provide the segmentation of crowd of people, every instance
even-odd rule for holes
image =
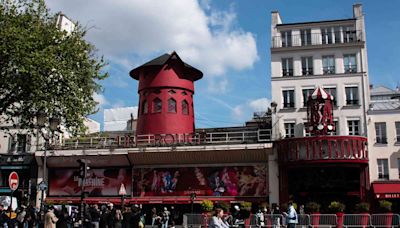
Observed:
[[[10,209],[5,210],[4,206],[0,204],[0,228],[71,228],[75,227],[94,228],[143,228],[146,223],[146,219],[151,222],[151,227],[163,228],[174,227],[178,215],[173,206],[170,212],[166,207],[159,213],[155,207],[148,216],[143,212],[141,205],[128,206],[121,208],[117,208],[111,203],[100,206],[96,204],[90,205],[86,205],[82,219],[76,207],[69,210],[64,206],[56,207],[50,206],[41,212],[32,206],[28,207],[22,206],[14,211]]]

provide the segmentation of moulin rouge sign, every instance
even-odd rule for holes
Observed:
[[[117,145],[127,147],[139,145],[151,145],[156,146],[165,145],[188,144],[194,145],[199,144],[206,140],[206,133],[191,133],[189,134],[158,134],[140,135],[134,136],[136,135],[131,135],[117,136],[115,139]]]

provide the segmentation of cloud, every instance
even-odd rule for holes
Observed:
[[[154,0],[125,0],[113,1],[105,0],[89,1],[72,0],[68,1],[47,1],[48,6],[55,12],[62,11],[71,18],[90,28],[87,34],[88,40],[95,44],[101,53],[112,62],[123,65],[133,63],[132,59],[147,59],[155,57],[161,53],[176,50],[181,57],[190,64],[195,66],[202,70],[206,76],[215,76],[222,75],[229,70],[240,70],[251,68],[258,58],[255,38],[253,34],[233,25],[236,20],[236,15],[232,7],[229,11],[221,11],[211,10],[210,1],[201,1],[202,6],[197,0],[166,0],[162,1]],[[120,62],[115,58],[131,58],[130,62]]]
[[[213,78],[209,80],[208,81],[208,85],[207,89],[209,92],[222,94],[227,92],[228,87],[229,83],[227,79],[228,78],[224,78],[218,79]]]
[[[112,104],[112,108],[120,108],[125,107],[125,102],[122,100],[118,100]]]
[[[268,107],[270,107],[270,103],[271,103],[269,99],[265,98],[261,98],[253,100],[248,103],[249,107],[255,112],[260,112],[267,111]]]
[[[109,103],[107,99],[106,99],[104,95],[96,93],[93,94],[93,99],[98,103],[98,107],[101,108]]]
[[[245,107],[242,105],[239,105],[235,106],[232,110],[232,116],[236,119],[241,119],[243,118],[245,113],[244,110]]]

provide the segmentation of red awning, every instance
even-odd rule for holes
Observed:
[[[373,193],[374,191],[375,197],[375,198],[379,199],[383,199],[400,198],[400,182],[390,182],[386,183],[372,183]]]

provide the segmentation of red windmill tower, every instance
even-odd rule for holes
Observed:
[[[194,85],[194,81],[201,79],[203,75],[201,71],[182,61],[176,52],[172,53],[162,55],[130,71],[130,76],[139,81],[138,91],[139,95],[139,106],[137,128],[136,135],[159,135],[157,134],[171,135],[174,137],[180,137],[181,135],[194,134],[194,108],[193,103]]]

